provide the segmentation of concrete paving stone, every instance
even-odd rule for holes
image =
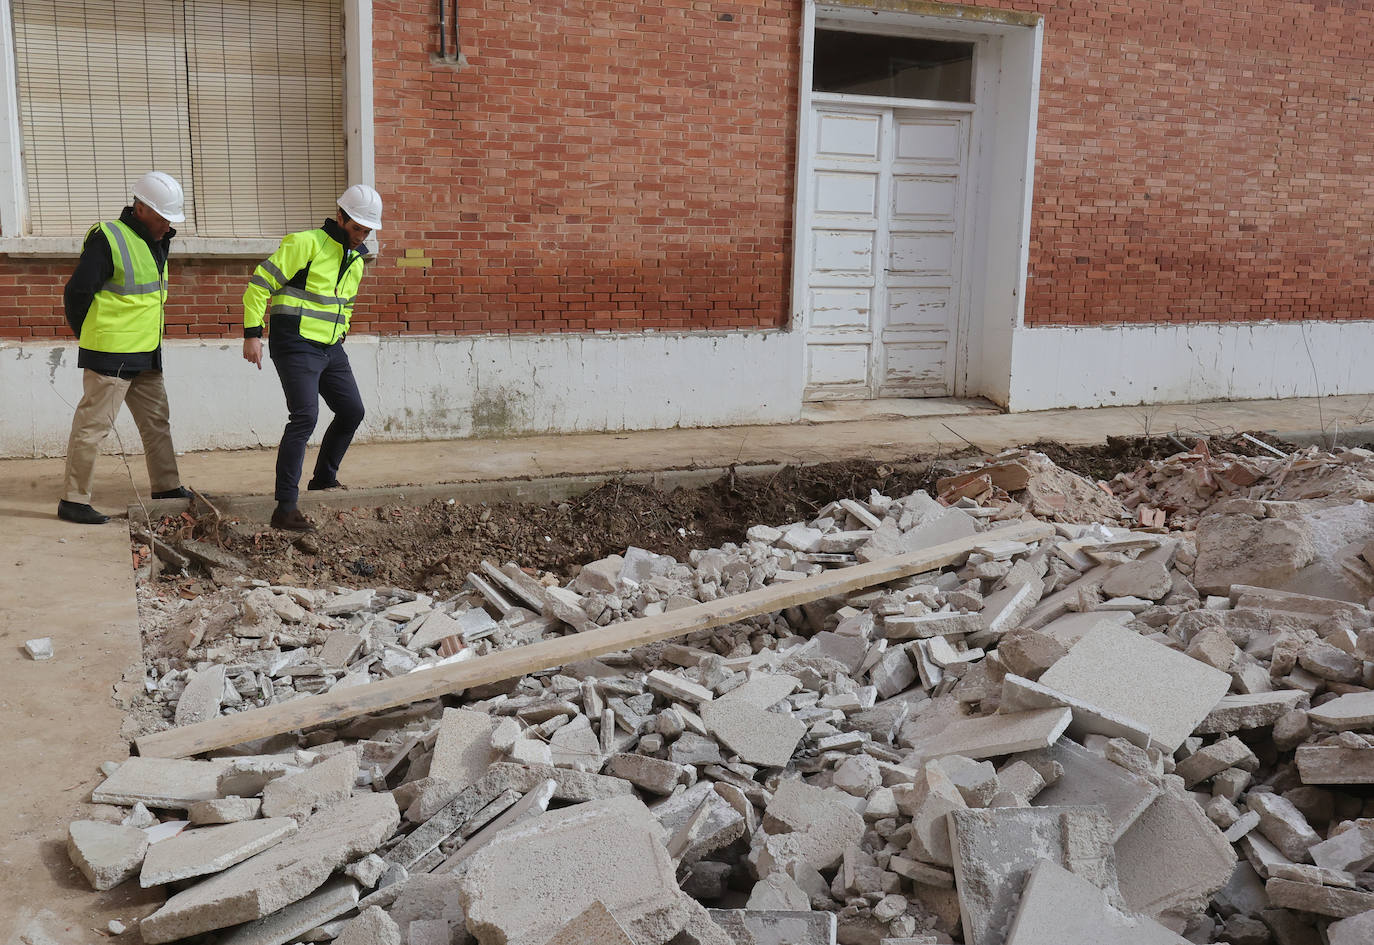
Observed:
[[[785,674],[756,672],[747,681],[714,701],[726,705],[745,704],[758,709],[768,709],[799,688],[801,684],[797,677]]]
[[[544,780],[555,780],[554,800],[578,803],[595,800],[601,800],[634,794],[634,786],[627,781],[615,777],[543,765],[522,765],[506,762],[498,762],[491,765],[484,780],[501,789],[512,788],[525,794]]]
[[[388,914],[380,908],[374,906],[363,911],[344,925],[340,934],[334,941],[335,945],[401,945],[402,939],[401,930]]]
[[[130,806],[140,801],[150,808],[187,810],[193,802],[219,798],[218,777],[225,765],[219,762],[201,761],[135,756],[122,763],[114,774],[92,791],[91,802]]]
[[[342,668],[352,662],[363,642],[362,635],[344,630],[333,630],[327,635],[318,657],[321,664],[331,668]]]
[[[1367,871],[1374,862],[1374,825],[1362,825],[1331,835],[1326,839],[1308,848],[1313,863],[1321,867],[1357,873]]]
[[[1300,777],[1304,784],[1314,785],[1327,784],[1374,784],[1374,747],[1367,749],[1351,749],[1336,745],[1303,745],[1297,748],[1295,755]]]
[[[1236,862],[1236,854],[1221,832],[1190,797],[1164,791],[1115,843],[1116,863],[1120,891],[1128,909],[1155,917],[1167,911],[1205,906],[1209,897],[1229,881]]]
[[[1260,816],[1259,831],[1287,857],[1295,862],[1307,862],[1310,858],[1310,848],[1322,840],[1308,823],[1306,818],[1291,801],[1277,794],[1253,792],[1246,797],[1249,808]]]
[[[679,784],[685,783],[691,778],[690,769],[672,762],[643,755],[628,753],[617,753],[606,761],[605,771],[610,776],[622,778],[649,792],[660,795],[670,795]]]
[[[755,945],[836,945],[837,926],[835,914],[828,912],[780,912],[710,909],[709,913],[712,919],[739,943],[751,942]]]
[[[453,872],[458,870],[482,849],[497,839],[502,833],[545,812],[553,795],[555,784],[552,780],[545,780],[494,819],[477,830],[441,864],[435,868],[435,872]]]
[[[95,890],[101,891],[113,888],[138,873],[150,844],[145,832],[139,828],[90,820],[78,820],[69,824],[67,848],[70,859]]]
[[[487,766],[497,758],[491,747],[491,739],[496,722],[489,714],[464,709],[445,708],[439,728],[429,772],[430,777],[442,778],[461,788],[476,782],[486,773]]]
[[[986,758],[1045,748],[1053,744],[1065,730],[1073,718],[1069,708],[1051,708],[957,719],[939,733],[913,747],[913,756],[928,759],[957,754],[972,759]]]
[[[747,701],[731,700],[730,695],[702,706],[702,720],[710,733],[748,764],[770,767],[782,767],[788,764],[797,746],[807,731],[807,724],[788,714],[767,711],[754,706]]]
[[[1060,738],[1052,747],[1033,754],[1033,763],[1040,760],[1059,764],[1063,771],[1062,776],[1039,793],[1033,803],[1038,807],[1058,807],[1100,804],[1105,808],[1113,826],[1112,838],[1114,842],[1130,827],[1159,795],[1162,789],[1151,781],[1066,738]]]
[[[637,945],[600,900],[593,902],[575,918],[562,927],[545,945]]]
[[[264,787],[261,810],[264,817],[292,817],[300,822],[316,811],[337,803],[349,797],[354,789],[359,769],[359,752],[351,749],[332,756],[299,773],[273,780]]]
[[[1374,691],[1367,691],[1342,695],[1308,711],[1308,716],[1311,721],[1327,728],[1343,730],[1368,728],[1374,724]]]
[[[863,818],[851,807],[842,793],[831,789],[821,789],[797,779],[787,779],[779,785],[765,811],[762,825],[768,834],[792,834],[791,852],[816,870],[828,870],[839,863],[847,846],[858,842],[865,830]]]
[[[1329,945],[1367,945],[1374,940],[1374,909],[1331,923],[1326,929]]]
[[[1217,704],[1230,688],[1230,676],[1123,627],[1101,627],[1075,644],[1068,653],[1043,675],[1038,683],[1137,722],[1150,733],[1151,740],[1167,753],[1172,753]]]
[[[1266,883],[1265,888],[1272,906],[1338,918],[1349,918],[1374,909],[1374,892],[1363,890],[1347,889],[1271,877]]]
[[[271,914],[239,926],[223,934],[217,941],[217,945],[283,945],[296,939],[305,933],[354,909],[358,902],[359,888],[352,880],[338,879],[327,884],[318,891]]]
[[[1258,760],[1248,746],[1237,737],[1229,736],[1199,750],[1177,764],[1174,773],[1183,779],[1185,788],[1190,789],[1199,782],[1209,779],[1227,769],[1236,767],[1253,772],[1259,765]]]
[[[261,800],[255,797],[229,797],[195,802],[189,807],[188,818],[191,824],[198,825],[225,824],[256,819],[260,816]]]
[[[258,853],[296,833],[298,823],[290,817],[278,817],[184,831],[177,836],[150,846],[140,874],[140,883],[144,888],[179,881],[221,871]]]
[[[459,882],[459,896],[469,931],[481,945],[545,945],[562,927],[563,917],[579,914],[595,901],[601,901],[638,945],[663,945],[685,925],[688,912],[676,884],[673,864],[663,843],[662,832],[645,806],[634,797],[590,802],[543,814],[506,831],[472,858]]]
[[[1147,916],[1127,914],[1113,907],[1100,887],[1050,861],[1043,861],[1034,866],[1026,883],[1012,924],[1005,940],[1007,945],[1184,945],[1185,940]]]
[[[223,700],[225,679],[225,665],[216,664],[192,675],[176,704],[174,722],[176,726],[190,725],[216,718],[220,715]]]
[[[1219,702],[1195,728],[1193,734],[1201,735],[1229,733],[1241,730],[1272,726],[1283,715],[1307,701],[1308,695],[1300,690],[1275,690],[1277,691],[1223,696]]]
[[[963,918],[964,941],[981,945],[1005,945],[1027,877],[1038,863],[1051,862],[1079,875],[1096,888],[1108,890],[1112,899],[1116,899],[1116,874],[1113,860],[1112,825],[1104,808],[1097,806],[1065,808],[997,808],[982,810],[956,810],[948,814],[956,885]]]
[[[140,929],[145,942],[152,945],[264,917],[316,891],[334,871],[350,861],[373,851],[399,826],[400,816],[390,793],[358,795],[332,805],[306,820],[297,834],[267,850],[169,898],[162,908],[142,921]]]
[[[1149,746],[1149,732],[1140,722],[1104,708],[1046,686],[1042,682],[1034,681],[1012,674],[1004,676],[999,710],[1003,712],[1017,712],[1065,706],[1071,710],[1072,720],[1067,730],[1069,735],[1081,741],[1092,735],[1100,735],[1110,738],[1123,738],[1142,748]]]

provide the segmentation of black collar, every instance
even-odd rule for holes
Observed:
[[[328,235],[348,251],[348,240],[347,233],[335,218],[327,218],[321,227]],[[365,243],[359,245],[355,251],[359,254],[365,256],[369,254],[369,250]]]
[[[154,241],[146,228],[137,217],[132,206],[126,206],[121,213],[120,221],[128,226],[146,242],[152,245],[157,241],[165,247],[176,234],[175,228],[170,228],[162,240]]]

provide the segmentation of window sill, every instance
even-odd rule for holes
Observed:
[[[273,238],[219,238],[179,237],[174,240],[172,247],[173,258],[202,257],[264,259],[277,249],[280,240]],[[18,237],[0,238],[0,255],[35,258],[72,257],[79,256],[84,236],[65,237]]]

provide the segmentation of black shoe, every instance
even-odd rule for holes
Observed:
[[[271,527],[282,530],[305,532],[313,531],[315,527],[298,509],[284,510],[279,508],[273,511],[270,521]]]
[[[342,484],[336,480],[330,483],[321,483],[313,479],[307,485],[307,491],[347,490],[348,487]]]
[[[193,493],[184,486],[178,486],[176,489],[153,492],[150,497],[155,500],[178,499],[190,500],[194,497]]]
[[[80,524],[95,525],[103,524],[109,521],[109,516],[99,513],[90,505],[60,500],[57,513],[59,518],[63,520]]]

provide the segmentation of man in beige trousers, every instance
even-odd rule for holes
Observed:
[[[184,194],[178,181],[163,172],[151,171],[134,183],[132,205],[124,208],[119,220],[97,224],[87,233],[80,260],[63,293],[66,317],[79,342],[78,366],[83,369],[83,396],[75,411],[67,454],[64,494],[58,505],[58,517],[81,524],[103,524],[109,519],[90,505],[95,462],[101,446],[113,427],[122,403],[127,405],[140,433],[154,499],[191,498],[191,493],[181,485],[169,424],[169,407],[163,381],[161,347],[168,280],[168,251],[175,232],[170,225],[184,220]]]

